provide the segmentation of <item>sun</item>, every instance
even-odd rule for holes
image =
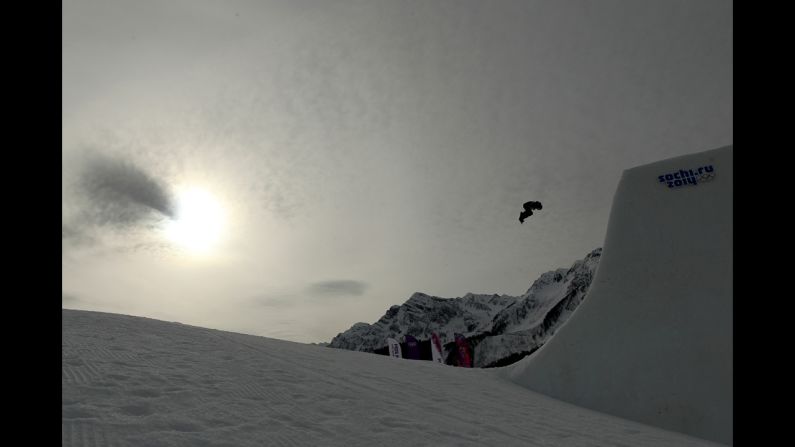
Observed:
[[[211,194],[204,189],[192,187],[179,190],[176,196],[176,209],[174,219],[170,220],[165,229],[165,236],[180,247],[193,254],[209,254],[218,244],[221,240],[224,232],[225,222],[225,212],[219,201]]]

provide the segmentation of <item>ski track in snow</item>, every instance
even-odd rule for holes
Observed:
[[[94,312],[63,310],[62,393],[62,443],[63,447],[184,446],[510,446],[706,446],[714,444],[570,405],[527,390],[502,378],[499,370],[466,369],[251,336],[135,317]]]

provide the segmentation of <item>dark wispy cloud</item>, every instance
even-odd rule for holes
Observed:
[[[174,201],[166,185],[139,167],[124,159],[93,154],[86,159],[80,185],[89,206],[86,214],[93,224],[104,225],[127,226],[137,224],[158,214],[167,217],[174,217]]]
[[[72,225],[62,224],[62,248],[66,248],[66,246],[74,247],[90,245],[94,243],[94,239],[89,235]]]
[[[308,290],[312,295],[329,296],[359,296],[364,293],[368,286],[366,283],[360,281],[350,280],[330,280],[328,281],[322,281],[313,283],[308,286]]]

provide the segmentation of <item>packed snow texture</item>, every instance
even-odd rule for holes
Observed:
[[[575,404],[656,426],[724,443],[733,443],[733,383],[732,324],[733,312],[732,219],[733,179],[732,146],[723,148],[671,159],[624,171],[614,199],[601,261],[587,298],[572,316],[545,345],[532,355],[505,369],[511,379],[528,388]],[[700,174],[696,184],[680,180],[691,177],[690,171]]]
[[[401,359],[201,328],[137,317],[84,311],[62,310],[62,446],[88,446],[228,446],[530,446],[709,446],[705,441],[581,408],[535,393],[502,378],[496,369],[469,369]]]
[[[562,268],[542,274],[522,296],[470,294],[458,298],[442,298],[419,293],[413,294],[404,304],[392,306],[375,324],[356,323],[348,330],[339,334],[330,342],[329,347],[359,351],[372,352],[386,346],[388,337],[399,340],[407,334],[422,340],[428,340],[432,331],[438,333],[444,346],[444,358],[454,349],[454,333],[460,333],[468,337],[473,348],[474,367],[488,366],[516,355],[530,353],[543,344],[568,317],[585,297],[601,255],[601,249],[597,248],[567,269]]]

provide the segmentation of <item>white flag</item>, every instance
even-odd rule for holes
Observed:
[[[444,364],[442,353],[442,348],[440,340],[438,334],[432,331],[431,336],[431,340],[432,356],[433,362]]]
[[[392,338],[388,338],[387,342],[388,341],[390,356],[398,358],[402,358],[402,353],[400,343],[396,340]]]

